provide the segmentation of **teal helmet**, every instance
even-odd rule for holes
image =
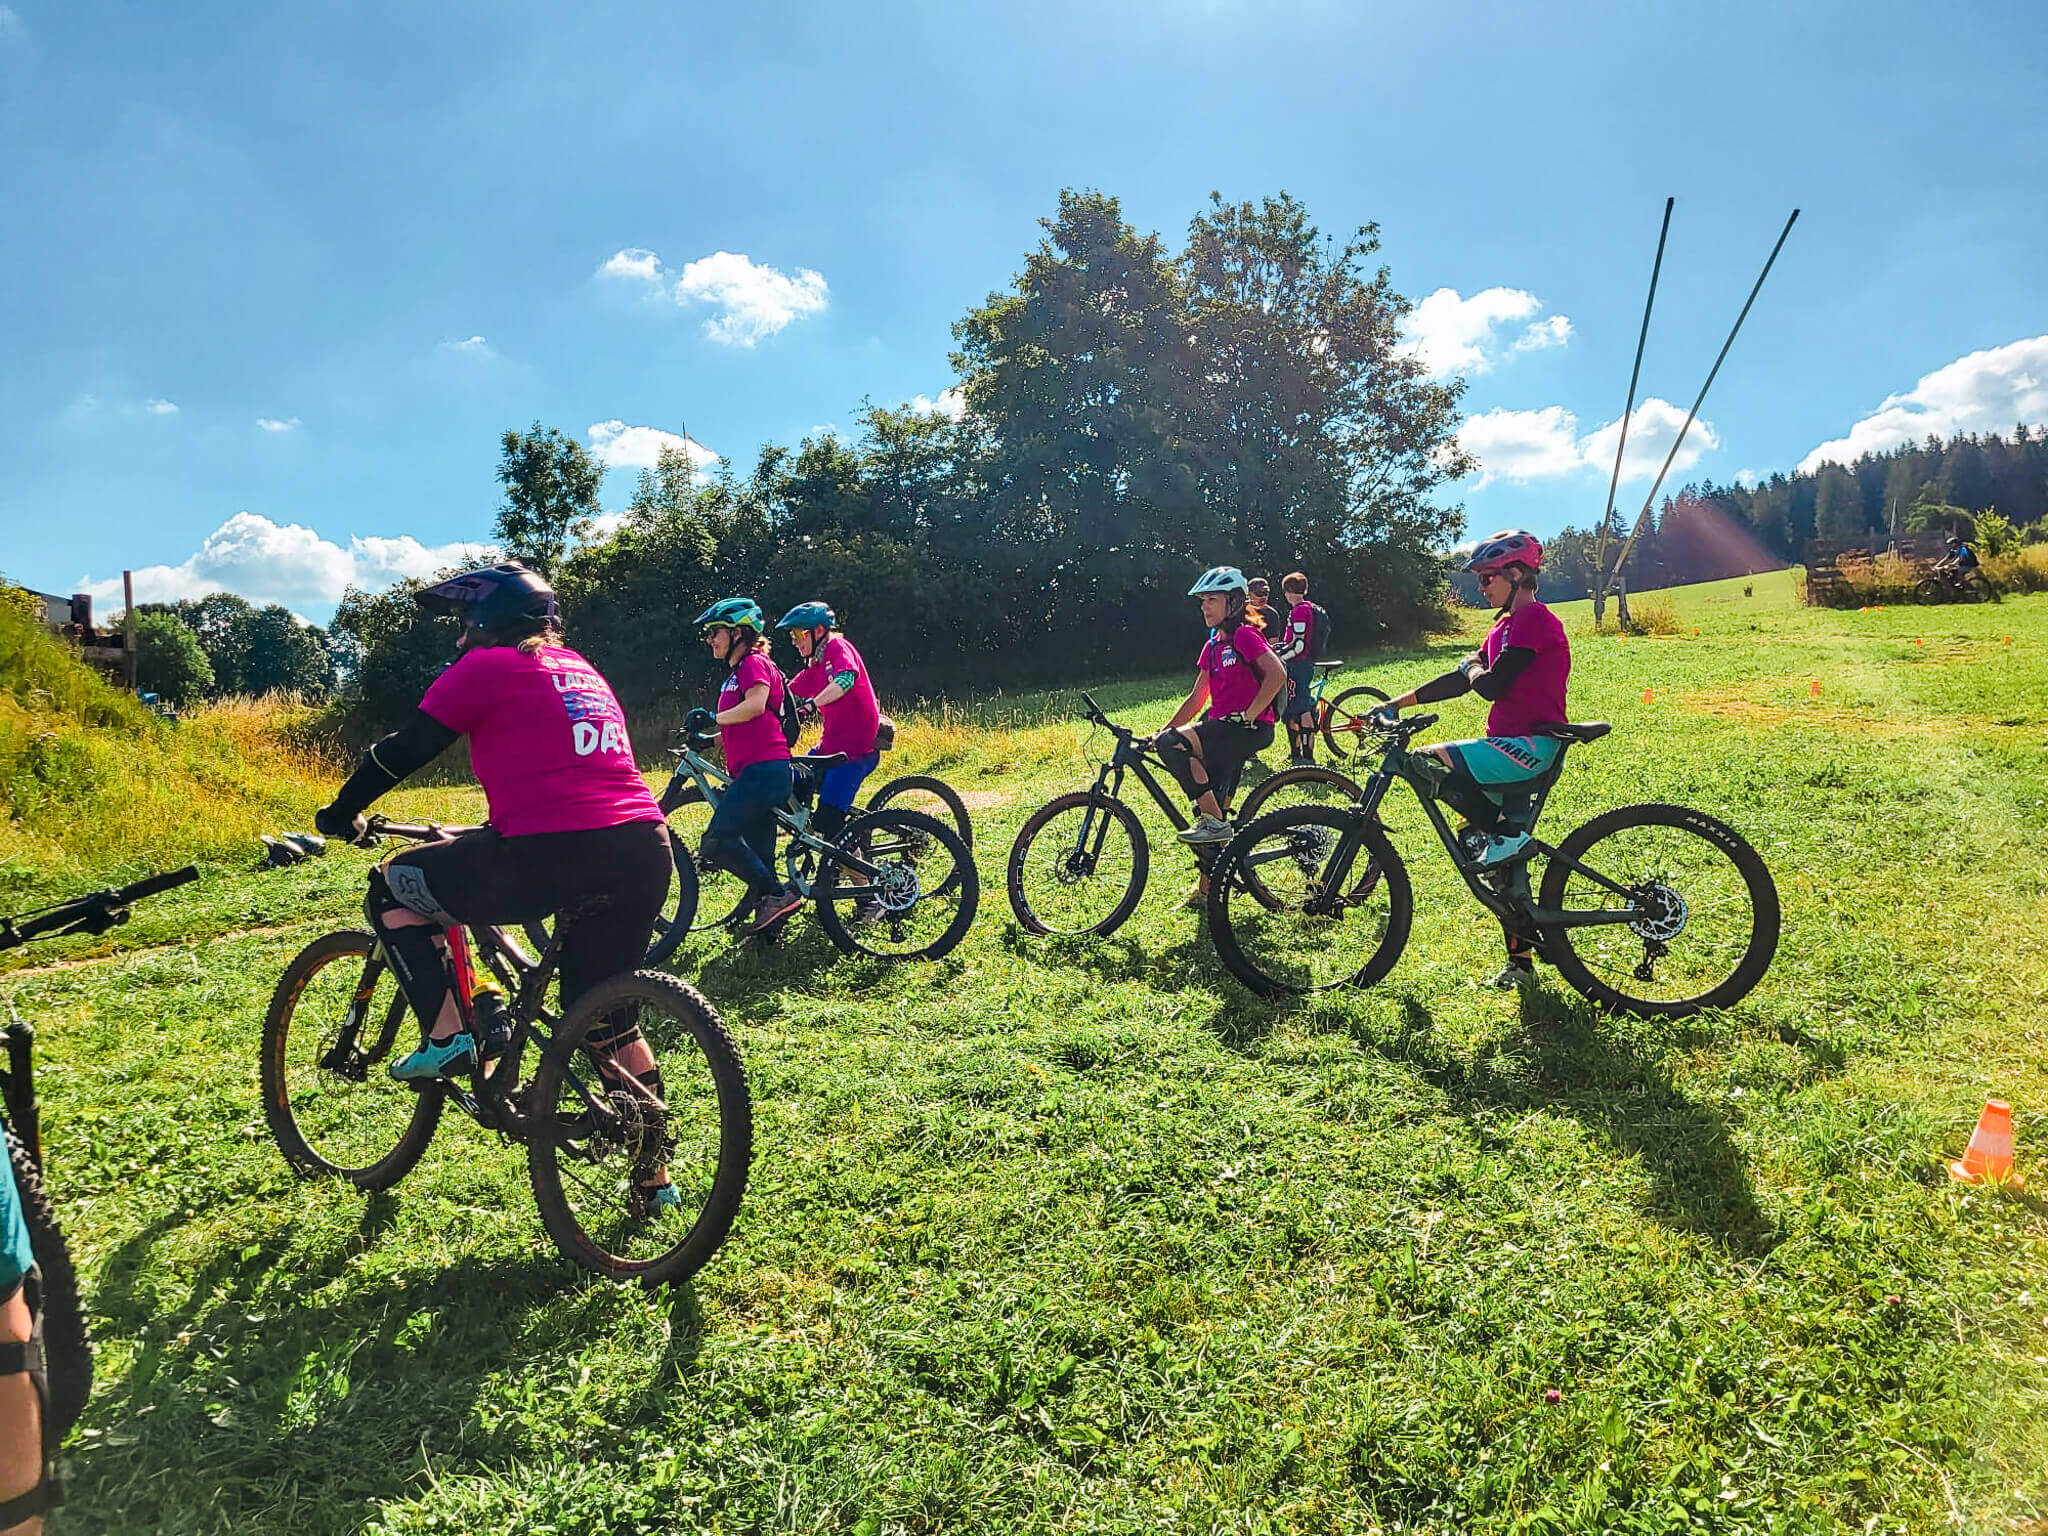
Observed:
[[[758,603],[752,598],[733,597],[716,602],[699,615],[694,622],[700,629],[719,626],[745,628],[750,628],[758,635],[764,633],[766,628],[764,614]]]
[[[1205,571],[1189,590],[1188,595],[1194,597],[1210,594],[1235,592],[1241,594],[1248,593],[1249,584],[1243,572],[1236,566],[1218,566]]]
[[[825,602],[813,600],[801,603],[794,607],[777,622],[776,629],[810,629],[818,627],[836,627],[837,621],[833,609]]]

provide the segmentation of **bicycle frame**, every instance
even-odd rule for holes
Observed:
[[[1110,720],[1088,693],[1082,693],[1089,721],[1111,732],[1117,743],[1109,759],[1098,771],[1077,844],[1091,865],[1100,857],[1108,826],[1107,815],[1097,820],[1097,808],[1103,799],[1119,800],[1126,773],[1138,779],[1176,833],[1192,824],[1155,777],[1150,764],[1155,756],[1148,739],[1141,739],[1136,731]],[[1206,872],[1219,846],[1205,843],[1190,850],[1199,868]]]
[[[858,872],[871,882],[880,872],[876,865],[814,833],[810,828],[811,809],[808,803],[793,794],[792,799],[774,812],[779,842],[782,831],[791,835],[781,854],[789,884],[806,900],[812,898],[817,865],[809,861],[829,858],[835,865]],[[675,749],[676,763],[671,780],[659,800],[665,813],[684,803],[680,797],[692,787],[715,811],[722,789],[732,784],[731,776],[687,745]]]

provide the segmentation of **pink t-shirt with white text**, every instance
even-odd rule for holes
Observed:
[[[873,754],[880,717],[878,704],[861,656],[844,635],[830,635],[811,662],[790,680],[791,691],[801,698],[815,698],[839,673],[852,672],[854,683],[837,700],[821,706],[822,732],[818,750],[822,753],[845,753],[852,759]]]
[[[505,837],[589,830],[662,817],[657,803],[637,770],[624,715],[608,683],[581,655],[562,646],[544,645],[533,655],[505,645],[466,650],[432,683],[419,707],[428,715],[469,738],[472,772],[486,793],[491,823]]]
[[[753,687],[766,683],[769,690],[764,712],[750,720],[719,727],[726,772],[736,778],[745,768],[757,762],[787,759],[791,755],[782,731],[779,715],[785,684],[779,669],[759,651],[752,651],[730,670],[718,697],[718,713],[736,707]]]
[[[1487,728],[1490,736],[1517,736],[1533,734],[1539,726],[1567,721],[1566,688],[1570,667],[1569,645],[1562,624],[1546,605],[1532,601],[1495,620],[1481,647],[1481,656],[1490,668],[1505,648],[1512,646],[1531,649],[1536,655],[1504,696],[1492,702]]]
[[[1227,645],[1219,633],[1213,633],[1202,649],[1197,665],[1209,681],[1210,701],[1205,717],[1213,719],[1248,709],[1260,689],[1258,657],[1271,654],[1271,648],[1255,625],[1247,623],[1240,625]],[[1258,718],[1269,723],[1276,717],[1271,703]]]

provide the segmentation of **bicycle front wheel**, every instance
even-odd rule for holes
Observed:
[[[1362,793],[1357,783],[1346,775],[1335,770],[1316,766],[1304,766],[1286,769],[1265,778],[1246,796],[1236,813],[1239,824],[1246,824],[1263,814],[1296,805],[1343,805],[1358,801]]]
[[[1339,760],[1345,760],[1357,753],[1368,729],[1364,718],[1370,710],[1387,701],[1388,696],[1374,687],[1359,685],[1346,690],[1325,704],[1320,721],[1321,733],[1330,752]]]
[[[1540,906],[1555,911],[1641,912],[1635,920],[1594,926],[1555,927],[1542,935],[1543,953],[1572,987],[1602,1006],[1647,1017],[1680,1017],[1739,1001],[1762,979],[1774,956],[1780,932],[1780,906],[1772,876],[1756,851],[1734,830],[1701,812],[1664,803],[1621,807],[1596,817],[1570,834],[1550,859],[1541,885]]]
[[[1007,863],[1007,891],[1014,914],[1026,931],[1043,936],[1108,935],[1128,919],[1143,893],[1148,874],[1149,846],[1138,816],[1120,801],[1084,791],[1056,797],[1032,815],[1018,834]]]
[[[443,1090],[438,1081],[416,1085],[392,1080],[387,1066],[417,1043],[418,1035],[404,996],[367,931],[339,931],[313,941],[285,968],[266,1015],[261,1046],[261,1086],[265,1119],[287,1163],[300,1175],[338,1177],[371,1192],[390,1188],[415,1166],[435,1132],[443,1105]]]
[[[1344,986],[1371,986],[1391,971],[1407,941],[1413,918],[1412,891],[1405,867],[1383,829],[1374,823],[1359,824],[1358,812],[1346,807],[1307,805],[1280,810],[1245,825],[1225,847],[1209,877],[1208,914],[1212,939],[1222,962],[1247,988],[1264,996],[1297,995]]]
[[[968,933],[978,904],[979,877],[970,852],[951,829],[921,813],[891,809],[861,814],[848,825],[834,846],[874,867],[873,874],[839,863],[831,853],[821,853],[814,891],[820,925],[843,954],[863,953],[880,958],[937,960],[952,951]]]
[[[713,1006],[698,991],[664,973],[642,969],[611,978],[580,998],[542,1058],[526,1097],[534,1119],[527,1140],[529,1178],[544,1227],[570,1260],[609,1279],[654,1285],[685,1280],[704,1266],[726,1239],[741,1203],[752,1157],[751,1098],[740,1054]],[[658,1073],[633,1060],[641,1041],[652,1054]],[[654,1195],[663,1184],[676,1191],[672,1204]]]

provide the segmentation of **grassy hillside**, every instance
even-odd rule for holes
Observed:
[[[1597,1014],[1551,979],[1524,1001],[1482,990],[1496,942],[1403,802],[1390,815],[1418,885],[1418,929],[1399,967],[1372,992],[1275,1009],[1237,991],[1179,898],[1189,871],[1155,819],[1152,890],[1114,939],[1049,945],[1014,928],[1000,889],[1005,851],[1029,810],[1091,774],[1068,699],[1028,695],[919,723],[890,769],[934,768],[975,796],[985,899],[974,936],[934,968],[844,963],[810,926],[765,955],[700,944],[678,966],[719,1003],[747,1055],[757,1106],[757,1164],[734,1239],[691,1288],[649,1296],[586,1283],[544,1241],[516,1152],[451,1119],[417,1173],[378,1200],[291,1180],[261,1129],[255,1044],[270,984],[312,934],[355,919],[364,854],[261,877],[221,867],[150,920],[179,944],[0,978],[15,1007],[46,1026],[46,1137],[98,1315],[102,1368],[55,1531],[302,1532],[589,1531],[1853,1531],[2020,1530],[2048,1518],[2048,1201],[1955,1187],[1944,1176],[1988,1092],[2013,1100],[2023,1165],[2041,1186],[2048,1133],[2048,597],[1966,609],[1809,613],[1758,585],[1750,601],[1705,587],[1675,599],[1702,632],[1655,640],[1592,639],[1567,605],[1576,711],[1618,729],[1576,757],[1548,813],[1554,831],[1631,799],[1676,798],[1732,820],[1766,854],[1785,901],[1785,936],[1770,976],[1740,1008],[1674,1025]],[[1174,681],[1097,693],[1134,723],[1164,719]],[[1432,673],[1459,645],[1351,669],[1391,689]],[[85,860],[98,834],[58,819],[44,837]]]

